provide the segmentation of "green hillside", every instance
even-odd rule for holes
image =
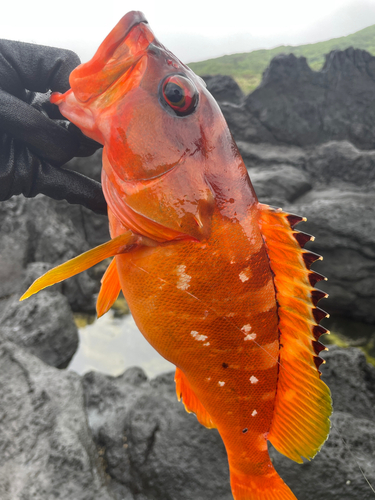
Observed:
[[[240,53],[221,57],[200,62],[190,63],[189,66],[199,75],[211,75],[220,74],[232,76],[237,82],[245,93],[249,93],[257,87],[261,80],[262,74],[273,57],[280,53],[293,53],[298,57],[302,56],[306,57],[311,69],[320,70],[324,63],[324,55],[335,49],[345,49],[351,46],[366,50],[373,55],[375,55],[375,24],[348,36],[333,39],[319,43],[296,46],[280,46],[273,49],[266,49],[245,53]]]

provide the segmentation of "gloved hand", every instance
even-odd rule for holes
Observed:
[[[98,213],[107,213],[107,208],[100,183],[78,173],[60,168],[66,162],[76,156],[89,156],[101,145],[84,136],[80,130],[61,115],[57,107],[49,102],[51,91],[64,92],[69,89],[69,73],[81,62],[74,52],[62,49],[0,39],[0,201],[4,201],[17,194],[32,197],[42,193],[55,199],[65,199],[70,203],[81,204]]]

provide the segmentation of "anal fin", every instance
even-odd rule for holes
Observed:
[[[329,417],[332,411],[330,392],[327,386],[320,378],[318,367],[322,360],[318,353],[325,348],[317,342],[320,333],[326,333],[325,329],[319,326],[319,320],[327,314],[315,305],[325,294],[314,289],[311,283],[311,276],[316,274],[309,270],[311,262],[319,257],[306,251],[301,248],[311,237],[295,231],[293,226],[303,219],[272,208],[266,205],[260,204],[260,227],[266,246],[274,279],[278,306],[280,341],[279,373],[273,420],[268,438],[279,452],[300,463],[303,457],[309,459],[315,456],[327,438],[330,428]]]
[[[181,398],[185,407],[185,408],[188,413],[194,413],[201,424],[208,428],[217,428],[214,424],[211,419],[211,417],[202,404],[192,389],[188,380],[182,371],[178,368],[176,368],[175,378],[176,388],[177,397],[180,402]]]
[[[105,314],[112,306],[116,300],[121,290],[121,287],[117,270],[116,264],[116,260],[114,257],[104,274],[101,281],[101,286],[100,291],[98,295],[96,306],[97,314],[98,318]]]

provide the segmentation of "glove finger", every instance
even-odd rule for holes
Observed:
[[[107,206],[100,183],[77,172],[54,167],[45,162],[40,162],[38,170],[38,177],[35,186],[37,191],[50,197],[57,200],[64,199],[72,204],[79,204],[84,206],[99,214],[107,215]]]
[[[24,146],[5,134],[0,138],[0,201],[4,201],[15,195],[22,194],[27,197],[33,197],[41,193],[58,200],[65,199],[70,203],[83,205],[97,213],[102,214],[107,214],[107,206],[102,191],[100,183],[76,172],[54,167],[46,162],[39,159]]]
[[[76,66],[80,64],[80,59],[75,53],[69,50],[45,46],[7,40],[0,40],[0,87],[4,90],[22,99],[24,96],[24,89],[45,93],[49,89],[63,93],[69,89],[69,76],[71,72]]]
[[[79,139],[68,131],[65,127],[61,126],[21,100],[1,90],[0,91],[0,129],[26,145],[38,156],[46,160],[54,165],[62,165],[76,155],[80,148]]]

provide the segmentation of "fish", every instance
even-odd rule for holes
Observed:
[[[327,294],[314,286],[325,277],[311,269],[311,264],[322,257],[303,248],[312,236],[294,229],[305,218],[259,203],[244,163],[219,107],[202,80],[158,41],[141,12],[129,12],[119,22],[102,43],[91,60],[75,68],[70,76],[70,90],[63,94],[53,93],[50,101],[59,106],[60,112],[90,137],[103,145],[102,187],[107,203],[111,240],[49,271],[33,283],[21,300],[44,288],[78,273],[107,258],[113,258],[102,279],[97,302],[98,317],[108,311],[122,290],[138,327],[150,344],[165,358],[176,366],[175,380],[177,397],[203,426],[217,429],[226,447],[234,500],[293,500],[295,496],[273,467],[268,451],[268,440],[281,453],[299,463],[316,455],[329,435],[332,407],[329,389],[320,377],[321,351],[325,349],[318,339],[328,331],[318,323],[328,315],[316,305]]]

